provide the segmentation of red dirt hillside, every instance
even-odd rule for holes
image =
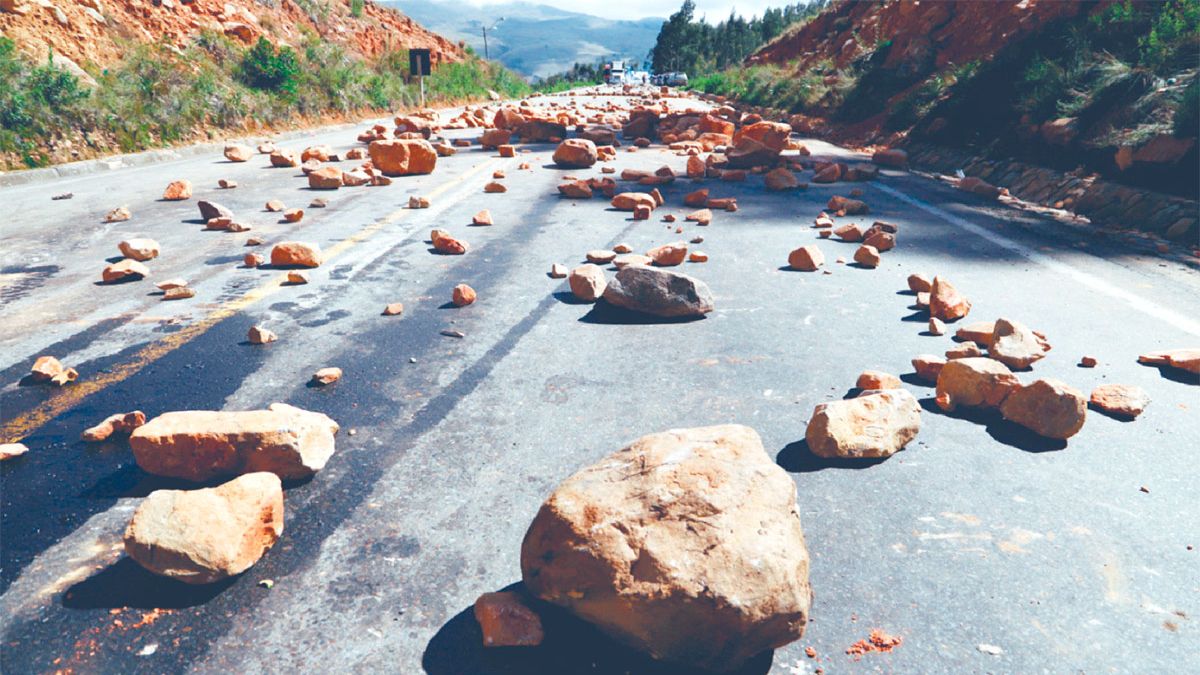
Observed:
[[[276,44],[298,45],[304,29],[320,35],[323,41],[340,43],[365,56],[376,56],[390,49],[431,48],[435,62],[460,60],[463,54],[457,45],[430,31],[393,9],[381,7],[367,0],[357,18],[353,16],[350,0],[280,0],[267,6],[251,0],[0,0],[0,33],[14,40],[20,50],[34,58],[45,58],[50,51],[81,65],[92,63],[103,67],[118,60],[125,50],[122,43],[161,41],[180,46],[202,30],[214,30],[251,45],[262,34]]]
[[[750,57],[747,62],[784,64],[798,59],[801,66],[809,66],[830,57],[838,68],[844,67],[881,39],[891,39],[893,46],[883,67],[890,68],[905,63],[932,58],[934,67],[939,69],[951,63],[964,63],[993,55],[1012,42],[1056,19],[1074,17],[1109,3],[1084,2],[1079,0],[1027,0],[1018,3],[971,0],[943,0],[937,2],[901,0],[893,2],[839,2],[792,33],[782,36]]]

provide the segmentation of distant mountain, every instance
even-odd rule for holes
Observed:
[[[482,25],[492,26],[501,16],[505,19],[496,29],[488,31],[488,50],[491,56],[517,72],[529,76],[544,77],[567,70],[575,63],[594,63],[605,58],[622,58],[642,62],[654,44],[664,19],[656,18],[625,20],[587,15],[529,2],[515,2],[477,6],[464,0],[393,0],[387,2],[429,29],[452,40],[464,40],[480,55],[484,55],[484,42],[480,29]]]

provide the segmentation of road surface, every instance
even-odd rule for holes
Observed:
[[[554,189],[561,176],[600,173],[553,168],[548,144],[509,160],[474,146],[440,162],[432,175],[397,179],[392,186],[314,193],[293,169],[268,169],[265,157],[233,165],[218,154],[0,190],[6,216],[0,226],[0,392],[5,440],[22,438],[32,451],[1,466],[3,672],[185,672],[669,673],[564,617],[550,621],[548,643],[536,650],[483,651],[470,608],[477,595],[520,582],[519,543],[538,506],[559,481],[645,432],[735,422],[755,427],[772,455],[794,477],[812,563],[813,619],[803,639],[754,661],[745,672],[1184,672],[1200,670],[1200,505],[1197,501],[1200,389],[1194,379],[1136,364],[1140,352],[1200,345],[1200,279],[1193,264],[1134,236],[1106,235],[965,194],[926,177],[887,169],[874,183],[819,185],[788,194],[766,193],[757,175],[742,183],[707,182],[714,196],[737,196],[741,209],[677,234],[657,217],[685,213],[686,179],[662,189],[669,205],[644,222],[609,209],[606,200],[560,201]],[[285,533],[265,558],[238,579],[208,587],[185,587],[155,578],[121,555],[121,534],[141,496],[174,484],[139,471],[124,441],[82,444],[79,432],[113,412],[262,408],[276,400],[327,413],[342,425],[337,453],[315,479],[287,487]],[[1085,392],[1102,383],[1136,383],[1154,399],[1142,418],[1124,423],[1092,411],[1083,430],[1066,444],[1045,442],[989,417],[941,415],[908,360],[955,346],[951,336],[931,337],[904,280],[912,272],[945,275],[975,303],[967,321],[1011,317],[1046,333],[1054,351],[1021,378],[1056,377]],[[585,251],[627,242],[636,250],[700,235],[712,261],[683,270],[709,283],[717,310],[699,322],[655,324],[571,301],[564,282],[547,278],[550,263],[578,264]],[[900,374],[925,407],[920,435],[905,451],[882,463],[856,465],[819,461],[801,443],[813,405],[845,396],[864,368]],[[781,270],[791,249],[820,241],[810,223],[829,198],[856,186],[876,217],[899,224],[898,246],[875,271],[833,262],[856,246],[820,239],[832,275]],[[303,286],[281,285],[281,271],[240,266],[250,235],[316,241],[332,257]],[[107,286],[96,283],[118,240],[150,235],[163,247],[147,281]],[[34,359],[44,353],[78,369],[81,381],[62,389],[21,385]],[[202,231],[196,199],[217,200],[254,227],[245,234]],[[616,168],[683,167],[683,157],[655,148],[617,155]],[[844,651],[877,627],[904,639],[895,651],[854,659]],[[431,227],[447,228],[472,246],[465,257],[431,255],[427,238]],[[185,277],[199,293],[191,300],[162,302],[151,281]],[[270,198],[306,209],[302,223],[285,224],[261,207]],[[165,184],[182,177],[197,186],[190,202],[159,202]],[[324,365],[343,368],[344,379],[324,389],[305,384]],[[354,145],[354,131],[338,130],[310,138],[343,151]],[[480,298],[466,309],[448,306],[451,288],[471,284]],[[250,346],[244,336],[257,323],[281,335],[273,345]],[[106,225],[103,215],[120,204],[132,208],[132,221]],[[497,169],[507,172],[505,195],[482,192]],[[490,208],[495,226],[470,228],[472,214]],[[430,196],[432,209],[405,209],[409,195]],[[403,317],[380,316],[390,302],[404,302]],[[813,141],[816,154],[846,155],[845,151]],[[1076,367],[1085,353],[1100,359],[1095,370]],[[307,208],[316,195],[330,198],[328,209]],[[237,189],[217,190],[218,178],[237,179]]]

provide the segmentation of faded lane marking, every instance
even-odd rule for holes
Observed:
[[[1191,335],[1200,337],[1200,322],[1188,318],[1171,309],[1111,284],[1098,277],[1036,251],[1024,245],[921,200],[881,183],[874,186],[901,201],[921,209],[965,230],[969,231],[1032,262],[1067,276],[1079,283],[1124,302],[1135,309]]]
[[[284,271],[239,297],[224,303],[199,321],[142,348],[128,361],[114,366],[90,379],[81,380],[56,392],[51,398],[29,411],[6,422],[0,431],[0,442],[7,443],[20,441],[54,418],[110,385],[124,381],[159,359],[205,333],[221,321],[278,292],[288,277]],[[326,250],[323,259],[323,265],[404,217],[411,210],[403,207],[384,216]],[[426,193],[428,197],[435,197],[444,193],[498,163],[496,159],[490,159]]]

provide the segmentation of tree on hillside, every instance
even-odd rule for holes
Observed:
[[[813,0],[766,10],[761,18],[753,17],[748,20],[732,11],[727,19],[714,26],[703,19],[695,20],[695,1],[684,0],[682,6],[663,23],[655,45],[650,54],[653,71],[658,72],[683,71],[691,76],[724,68],[739,63],[761,46],[783,33],[790,25],[814,15],[827,5],[828,0]]]

